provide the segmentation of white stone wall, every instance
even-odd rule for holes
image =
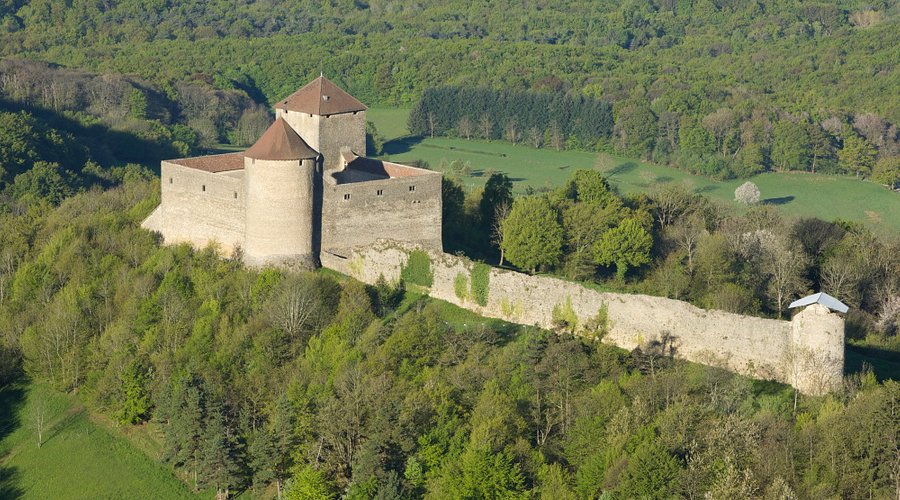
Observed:
[[[147,229],[161,233],[166,244],[186,242],[201,248],[211,243],[218,245],[222,254],[229,255],[244,241],[244,192],[242,171],[211,173],[164,161],[161,165],[161,204],[141,225]]]
[[[470,299],[457,297],[453,286],[457,276],[462,273],[471,284],[472,263],[466,259],[431,250],[425,250],[430,256],[434,282],[428,292],[432,296],[474,311],[483,316],[554,329],[553,310],[570,306],[578,319],[576,332],[585,334],[584,325],[597,316],[600,309],[605,306],[608,319],[603,340],[626,349],[631,349],[668,336],[678,358],[723,368],[756,378],[776,380],[794,385],[804,392],[818,394],[840,381],[843,367],[843,319],[826,311],[798,315],[799,323],[746,316],[720,311],[704,310],[682,301],[650,296],[599,292],[574,283],[551,277],[533,276],[492,268],[490,272],[488,301],[484,307]],[[355,249],[342,258],[323,252],[321,264],[372,284],[382,275],[388,280],[399,281],[401,270],[414,246],[396,242],[380,241],[375,245]],[[800,337],[802,344],[818,354],[826,350],[830,358],[839,357],[840,367],[813,359],[807,367],[799,367],[794,343]],[[825,383],[808,383],[811,372],[824,372]]]

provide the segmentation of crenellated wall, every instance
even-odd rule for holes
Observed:
[[[795,316],[793,321],[774,320],[699,308],[685,302],[654,296],[600,292],[557,278],[530,275],[493,268],[488,271],[488,295],[483,305],[476,303],[471,289],[475,264],[464,258],[408,244],[382,240],[373,245],[356,248],[339,256],[323,252],[321,256],[322,265],[371,284],[382,275],[390,281],[398,281],[412,251],[421,251],[428,255],[434,283],[426,290],[433,297],[453,303],[484,316],[557,330],[566,321],[566,328],[584,336],[597,334],[593,324],[604,318],[602,340],[626,349],[647,345],[650,341],[664,341],[678,358],[723,368],[755,378],[775,380],[793,385],[803,392],[813,394],[826,392],[840,383],[843,374],[844,342],[843,318],[820,306],[811,306]],[[465,280],[468,290],[461,295],[459,284]]]

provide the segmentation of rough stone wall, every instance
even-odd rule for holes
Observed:
[[[365,131],[366,127],[365,111],[322,116],[299,112],[276,109],[276,117],[283,117],[288,124],[301,136],[308,145],[323,155],[325,170],[336,169],[341,161],[340,154],[341,148],[348,148],[362,157],[366,155]]]
[[[441,229],[442,205],[441,188],[441,175],[433,173],[400,178],[377,180],[356,183],[336,184],[327,171],[323,189],[322,224],[322,250],[341,254],[352,247],[369,245],[381,238],[388,238],[415,243],[438,251],[442,250]],[[415,190],[410,192],[410,186],[414,186]]]
[[[244,259],[247,264],[256,266],[269,264],[313,268],[317,260],[313,253],[313,191],[316,166],[313,160],[293,161],[264,160],[245,158],[245,188],[247,195],[245,222]]]
[[[790,374],[792,384],[803,392],[813,394],[821,394],[840,384],[844,366],[844,348],[845,336],[843,319],[821,304],[812,304],[795,315],[791,322],[791,349],[786,352],[793,370]]]
[[[167,244],[186,242],[201,248],[215,241],[220,247],[220,251],[227,255],[232,253],[235,248],[242,245],[245,231],[244,220],[244,202],[243,171],[211,173],[163,161],[161,165],[161,204],[141,225],[147,229],[161,233]]]
[[[430,257],[434,283],[427,292],[432,296],[472,310],[481,315],[551,329],[560,328],[560,318],[568,316],[576,321],[565,328],[583,335],[595,335],[598,331],[588,326],[592,320],[597,321],[602,308],[606,316],[603,341],[629,350],[653,341],[664,341],[673,349],[675,357],[723,368],[756,378],[771,379],[793,384],[802,391],[819,394],[841,379],[843,364],[843,319],[826,311],[825,317],[800,314],[802,327],[792,326],[792,322],[744,316],[720,311],[704,310],[684,302],[658,297],[600,292],[556,278],[529,275],[492,268],[489,273],[488,297],[485,305],[478,305],[472,298],[471,288],[473,263],[466,259],[432,250],[425,250]],[[321,264],[372,284],[382,275],[389,280],[398,281],[413,245],[379,240],[375,245],[345,252],[346,259],[323,252]],[[811,361],[811,365],[798,372],[794,356],[793,339],[801,335],[812,349],[819,349],[823,324],[828,331],[826,342],[831,356],[840,356],[840,368]],[[804,378],[811,370],[827,373],[826,383],[814,388]],[[464,297],[459,296],[455,284],[460,274],[466,278],[470,290]]]
[[[365,111],[338,114],[324,116],[319,119],[320,126],[318,147],[313,147],[324,156],[324,167],[326,171],[339,167],[341,163],[341,149],[347,148],[361,156],[366,156],[365,130],[366,126]]]

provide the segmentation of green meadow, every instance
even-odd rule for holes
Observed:
[[[513,180],[516,193],[523,193],[528,188],[552,188],[564,184],[574,169],[600,169],[624,193],[646,192],[663,185],[681,184],[694,191],[739,206],[733,201],[735,188],[745,180],[718,181],[690,174],[674,168],[626,158],[588,152],[541,149],[498,141],[469,140],[457,138],[412,138],[407,136],[406,121],[408,110],[392,108],[373,108],[368,111],[368,119],[374,123],[385,140],[385,158],[401,162],[425,160],[432,169],[446,171],[455,159],[469,164],[469,175],[457,175],[470,189],[484,184],[491,170],[505,173]],[[799,173],[764,173],[751,179],[760,189],[764,202],[775,206],[788,216],[814,216],[828,220],[841,219],[862,222],[882,236],[900,235],[900,196],[872,182],[862,181],[849,177]]]
[[[153,460],[138,445],[148,443],[147,437],[135,436],[126,437],[108,423],[99,421],[72,395],[61,394],[42,385],[18,383],[0,389],[0,498],[45,499],[154,498],[198,498],[173,474],[168,466]],[[37,422],[42,414],[44,418],[43,443],[38,447]],[[140,430],[130,429],[131,434],[140,434]],[[206,492],[205,498],[215,494]]]

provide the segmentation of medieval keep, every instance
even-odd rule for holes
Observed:
[[[322,252],[343,257],[353,247],[374,243],[377,239],[388,238],[441,250],[441,173],[365,157],[366,106],[322,75],[275,105],[276,120],[251,148],[241,152],[162,161],[161,168],[161,203],[141,225],[162,235],[167,244],[186,242],[201,248],[213,243],[226,255],[239,249],[246,264],[310,268],[318,266]]]

